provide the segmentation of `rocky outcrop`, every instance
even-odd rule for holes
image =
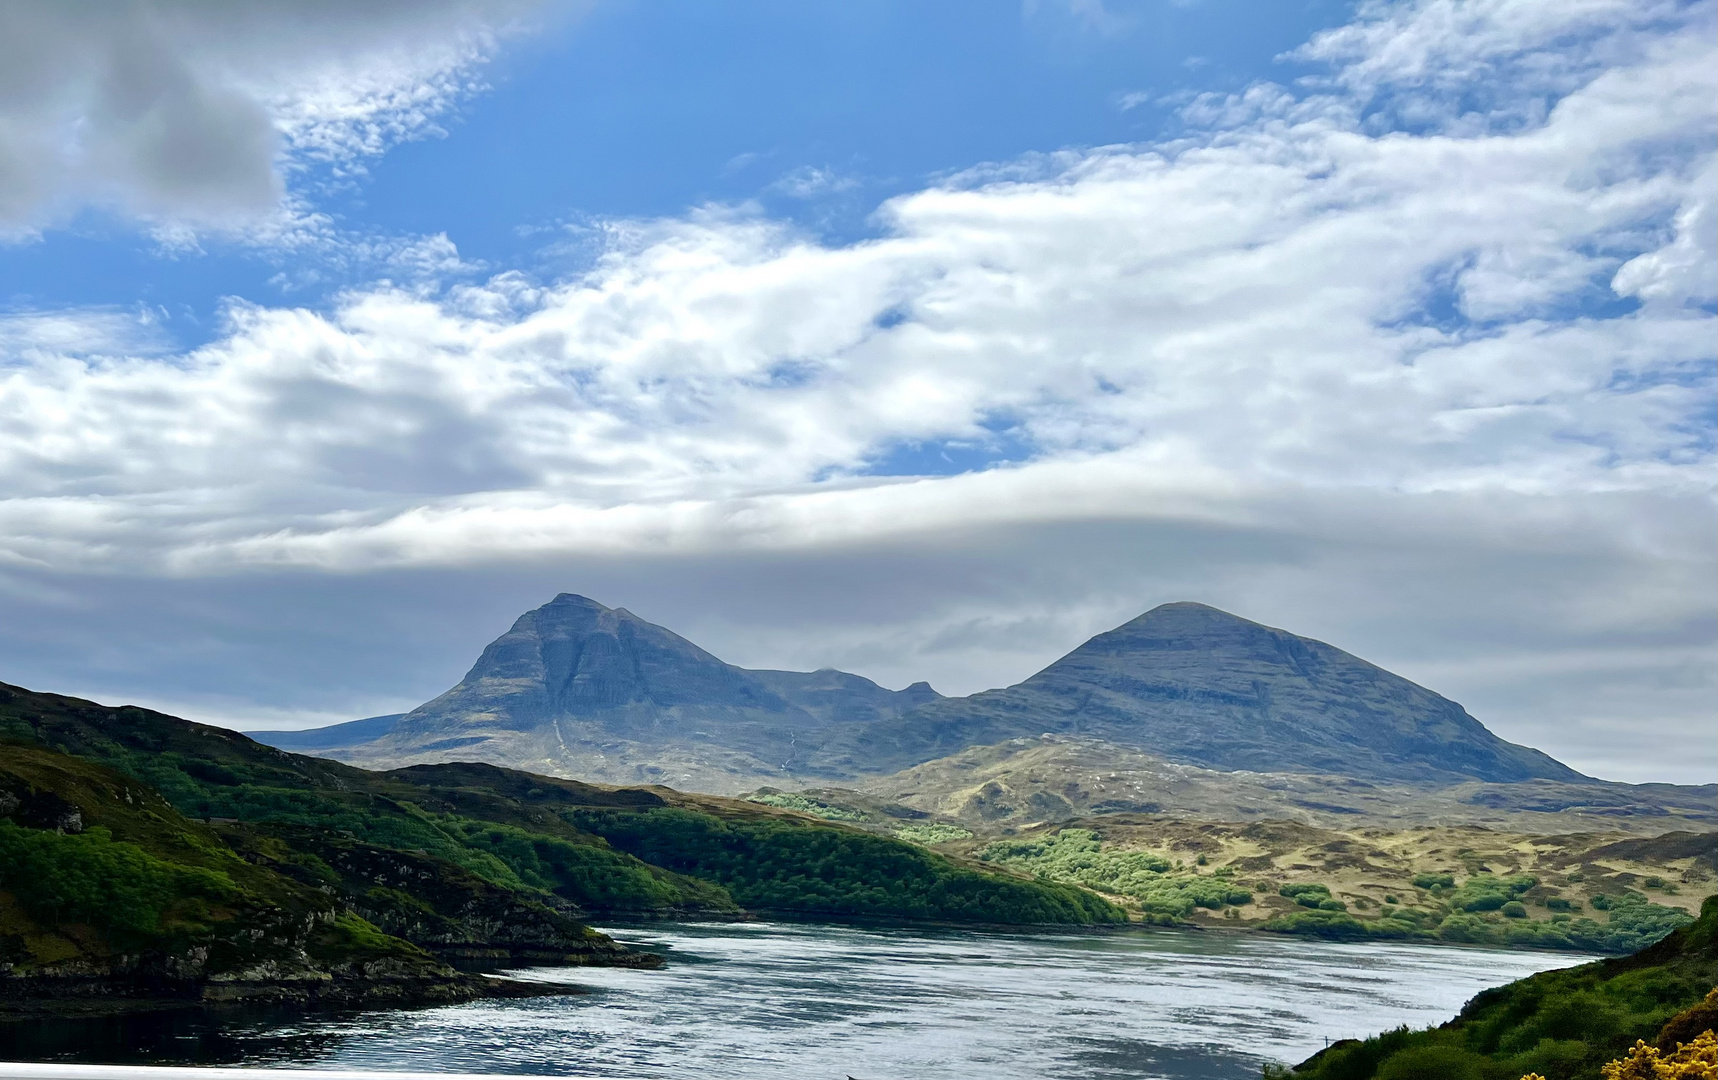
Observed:
[[[582,965],[657,967],[663,962],[658,955],[634,952],[578,921],[579,909],[550,893],[533,898],[496,886],[446,860],[423,853],[386,848],[311,827],[233,824],[220,827],[224,839],[248,859],[310,886],[333,890],[349,909],[385,933],[404,940],[455,966]]]

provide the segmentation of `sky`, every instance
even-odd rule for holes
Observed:
[[[923,678],[951,695],[1017,682],[1092,636],[1165,601],[1194,600],[1337,645],[1457,700],[1495,731],[1609,780],[1708,783],[1718,779],[1718,407],[1718,5],[1647,0],[1412,0],[1390,3],[1139,0],[831,4],[476,1],[256,4],[136,2],[0,5],[0,680],[242,728],[305,727],[409,708],[449,688],[518,614],[566,590],[634,611],[745,667],[852,670],[895,688]]]

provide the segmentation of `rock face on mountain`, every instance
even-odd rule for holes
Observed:
[[[1213,769],[1313,773],[1384,781],[1443,784],[1475,780],[1501,782],[1541,779],[1580,781],[1589,779],[1538,751],[1510,743],[1490,732],[1456,703],[1332,646],[1252,622],[1200,603],[1165,604],[1097,637],[1015,687],[929,703],[901,717],[846,730],[810,760],[813,767],[826,773],[892,772],[976,746],[1047,733],[1085,737]]]
[[[408,762],[476,760],[615,783],[655,782],[713,792],[736,792],[761,783],[890,773],[975,747],[1046,734],[1079,737],[1210,769],[1308,773],[1408,784],[1505,783],[1534,779],[1581,783],[1588,779],[1537,751],[1502,741],[1452,701],[1332,646],[1193,603],[1168,603],[1093,639],[1020,684],[959,699],[941,698],[924,682],[893,692],[861,677],[833,670],[809,673],[738,669],[660,626],[581,596],[564,594],[522,617],[489,647],[458,686],[400,718],[378,718],[287,737],[356,764],[392,766]]]
[[[582,596],[562,594],[549,603],[520,617],[509,631],[487,647],[466,677],[453,689],[398,719],[381,738],[331,751],[353,763],[392,764],[408,761],[481,760],[611,782],[656,782],[708,791],[738,791],[765,778],[791,778],[808,770],[808,755],[824,746],[836,729],[889,719],[941,697],[924,682],[892,692],[864,678],[841,672],[751,671],[729,665],[690,642],[623,609],[611,609]]]

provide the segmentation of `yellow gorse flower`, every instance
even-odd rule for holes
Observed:
[[[1688,1043],[1679,1043],[1674,1051],[1664,1055],[1656,1048],[1638,1040],[1625,1056],[1604,1066],[1601,1072],[1605,1080],[1718,1080],[1718,1038],[1712,1030],[1707,1030]],[[1530,1074],[1522,1080],[1544,1080],[1536,1074]]]

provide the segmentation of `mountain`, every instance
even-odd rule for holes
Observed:
[[[377,739],[389,734],[405,714],[397,713],[365,718],[315,729],[291,730],[256,730],[243,733],[258,742],[281,749],[296,751],[327,750],[356,745]]]
[[[902,716],[849,729],[810,760],[813,767],[825,773],[892,772],[978,746],[1049,734],[1085,737],[1212,769],[1309,773],[1421,784],[1447,784],[1475,780],[1504,783],[1540,779],[1580,782],[1589,779],[1537,750],[1509,743],[1490,732],[1456,703],[1333,646],[1241,618],[1203,604],[1167,603],[1089,641],[1019,685],[930,703]]]
[[[1167,603],[1089,641],[1018,685],[947,699],[922,682],[894,692],[856,675],[830,670],[808,673],[744,669],[730,665],[667,629],[578,595],[564,594],[524,616],[488,647],[458,686],[396,720],[376,718],[312,732],[262,734],[265,740],[380,769],[415,762],[474,760],[609,783],[663,783],[682,789],[735,794],[758,786],[856,780],[905,770],[967,751],[1053,735],[1177,765],[1233,773],[1300,774],[1388,786],[1517,785],[1527,781],[1588,787],[1598,783],[1538,751],[1501,740],[1454,702],[1333,646],[1196,603]],[[1533,800],[1588,805],[1580,793],[1538,791]],[[1653,803],[1644,790],[1614,798]]]
[[[624,609],[611,609],[582,596],[563,594],[519,618],[508,632],[489,645],[459,685],[393,722],[383,735],[363,742],[323,742],[344,761],[380,765],[417,761],[485,760],[539,771],[619,783],[648,782],[720,792],[745,790],[762,779],[791,778],[807,770],[809,759],[838,729],[886,720],[941,698],[926,682],[893,692],[859,676],[831,670],[810,673],[747,670],[726,663],[683,638]],[[308,739],[337,737],[335,728],[290,734],[295,746],[311,747]],[[276,732],[268,740],[287,746]]]

